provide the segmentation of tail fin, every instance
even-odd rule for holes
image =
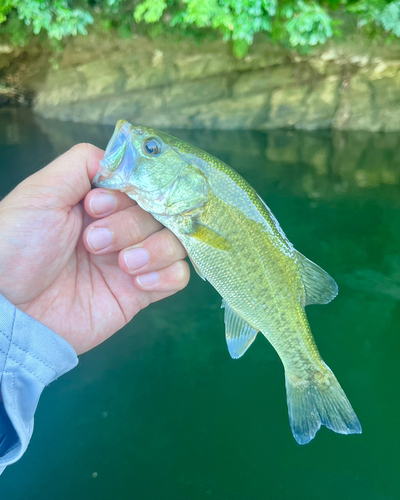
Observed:
[[[306,444],[314,438],[316,433],[322,425],[338,433],[345,434],[361,433],[362,429],[358,419],[345,394],[331,370],[325,364],[326,370],[317,373],[313,378],[305,380],[294,377],[286,376],[286,384],[289,418],[293,436],[299,444]]]

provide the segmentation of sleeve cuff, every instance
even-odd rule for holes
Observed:
[[[2,402],[0,398],[0,473],[5,466],[18,460],[24,453],[32,436],[34,415],[40,395],[45,386],[77,365],[78,361],[77,355],[70,344],[45,326],[21,311],[0,295],[0,382]]]

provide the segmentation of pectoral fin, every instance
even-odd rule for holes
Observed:
[[[258,331],[254,329],[233,311],[227,303],[223,299],[221,307],[225,308],[225,314],[224,318],[226,334],[226,339],[229,352],[232,358],[235,359],[240,358],[247,350],[256,338]]]
[[[229,241],[224,237],[219,234],[210,228],[197,222],[193,222],[193,231],[187,235],[198,240],[210,246],[219,250],[226,251],[232,251],[233,247]]]
[[[306,300],[304,305],[317,304],[326,304],[335,298],[338,293],[338,287],[336,283],[330,275],[317,265],[296,251],[299,268],[306,295]]]

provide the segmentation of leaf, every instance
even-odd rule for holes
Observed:
[[[166,0],[146,0],[137,6],[134,12],[134,17],[137,22],[144,20],[148,23],[154,23],[158,21],[161,17],[163,13],[167,6]]]

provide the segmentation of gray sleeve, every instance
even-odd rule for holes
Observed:
[[[70,344],[52,331],[17,308],[0,295],[0,475],[6,466],[17,461],[23,454],[27,448],[33,431],[34,415],[40,396],[45,386],[77,365],[78,361],[77,355]]]

